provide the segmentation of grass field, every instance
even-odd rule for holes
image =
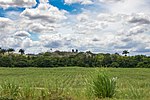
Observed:
[[[82,68],[76,67],[70,68],[72,67],[69,67],[65,68],[0,68],[0,81],[1,87],[9,84],[9,83],[17,85],[20,88],[28,87],[32,87],[32,91],[31,88],[26,89],[26,95],[24,92],[24,95],[28,96],[32,94],[33,97],[36,96],[38,100],[44,100],[44,95],[45,95],[43,91],[47,88],[51,89],[52,90],[56,90],[55,93],[56,94],[58,88],[63,90],[63,95],[68,96],[69,98],[64,100],[70,100],[72,99],[68,99],[71,98],[74,100],[95,100],[96,98],[89,94],[89,90],[87,89],[88,85],[87,83],[92,81],[92,76],[94,76],[98,69],[99,70],[105,70],[111,78],[112,77],[117,77],[117,90],[115,96],[109,100],[150,100],[150,69],[146,69],[142,68],[134,69],[112,68],[105,69],[103,68]],[[0,92],[0,97],[5,97],[9,96],[8,92],[7,91],[5,96],[4,93]],[[58,97],[57,99],[53,99],[55,100],[59,100]],[[11,96],[15,96],[13,93]],[[33,100],[31,98],[27,98],[31,100]],[[17,99],[18,94],[15,98]],[[11,90],[14,91],[16,90]],[[39,97],[37,96],[40,95]]]

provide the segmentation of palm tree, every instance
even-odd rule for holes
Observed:
[[[72,49],[73,54],[74,53],[74,49]]]
[[[25,50],[24,49],[20,49],[19,51],[21,54],[22,56],[24,54]]]
[[[76,49],[76,53],[78,53],[78,49]]]
[[[0,46],[0,55],[1,53],[2,48]]]
[[[126,57],[128,53],[129,54],[128,50],[124,50],[122,54],[124,54]]]

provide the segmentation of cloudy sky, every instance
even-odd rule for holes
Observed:
[[[21,48],[25,49],[26,53],[36,53],[48,51],[51,49],[56,50],[70,51],[72,49],[77,49],[80,51],[87,51],[107,53],[114,53],[118,52],[120,53],[124,50],[129,50],[131,54],[143,54],[150,55],[150,1],[148,0],[0,0],[0,47],[5,48],[14,48],[17,50]]]

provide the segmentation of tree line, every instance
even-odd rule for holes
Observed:
[[[85,52],[78,52],[78,50],[72,50],[72,52],[58,51],[58,50],[54,52],[47,52],[36,54],[38,55],[32,54],[24,54],[25,52],[25,50],[21,49],[19,50],[20,54],[16,54],[12,52],[16,51],[13,48],[5,49],[0,48],[0,66],[3,67],[65,67],[70,66],[89,67],[105,67],[124,68],[150,68],[150,57],[145,55],[143,55],[127,56],[128,53],[130,53],[126,50],[125,49],[122,53],[123,55],[118,54],[118,53],[113,54],[105,53],[107,54],[101,53],[95,54],[89,51]]]

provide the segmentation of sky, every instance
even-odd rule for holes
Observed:
[[[73,49],[77,49],[80,51],[91,51],[95,53],[115,53],[117,52],[121,54],[123,50],[128,50],[130,53],[130,55],[135,55],[139,54],[146,55],[150,55],[150,1],[148,0],[0,0],[0,47],[5,49],[10,48],[14,48],[17,52],[20,48],[24,49],[26,53],[35,53],[46,52],[51,50],[70,51]]]

